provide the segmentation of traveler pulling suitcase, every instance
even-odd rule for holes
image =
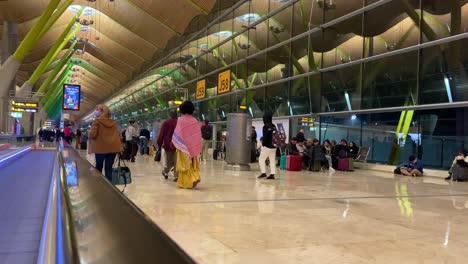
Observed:
[[[301,171],[302,169],[302,156],[298,155],[288,155],[287,158],[287,170],[290,171]]]

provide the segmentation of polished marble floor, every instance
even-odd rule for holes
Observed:
[[[163,180],[160,164],[147,157],[139,156],[136,163],[130,164],[134,181],[126,190],[126,195],[199,263],[269,263],[460,263],[468,263],[468,183],[448,183],[436,178],[411,178],[398,176],[388,173],[359,170],[352,172],[321,173],[280,171],[276,180],[257,180],[258,169],[255,165],[250,172],[223,171],[223,161],[211,161],[202,164],[202,181],[195,190],[178,189],[173,181]]]

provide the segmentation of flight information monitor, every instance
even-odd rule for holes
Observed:
[[[79,111],[80,109],[80,93],[81,87],[80,85],[70,84],[64,84],[63,91],[63,110]]]

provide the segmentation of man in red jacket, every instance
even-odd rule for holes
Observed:
[[[168,179],[168,174],[174,167],[174,173],[175,181],[177,181],[177,176],[175,168],[176,158],[176,149],[172,143],[172,139],[175,128],[177,124],[177,112],[171,110],[170,116],[162,125],[160,131],[157,141],[157,145],[163,148],[165,152],[165,157],[166,163],[162,172],[165,179]]]

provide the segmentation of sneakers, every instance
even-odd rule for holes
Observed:
[[[274,174],[270,174],[266,179],[270,179],[271,180],[275,179],[275,178]]]
[[[257,177],[258,179],[265,178],[267,177],[266,173],[262,173],[261,175]]]
[[[329,172],[335,172],[335,169],[331,167],[329,168]]]
[[[167,181],[168,177],[168,173],[166,173],[163,171],[162,174],[163,176]]]

